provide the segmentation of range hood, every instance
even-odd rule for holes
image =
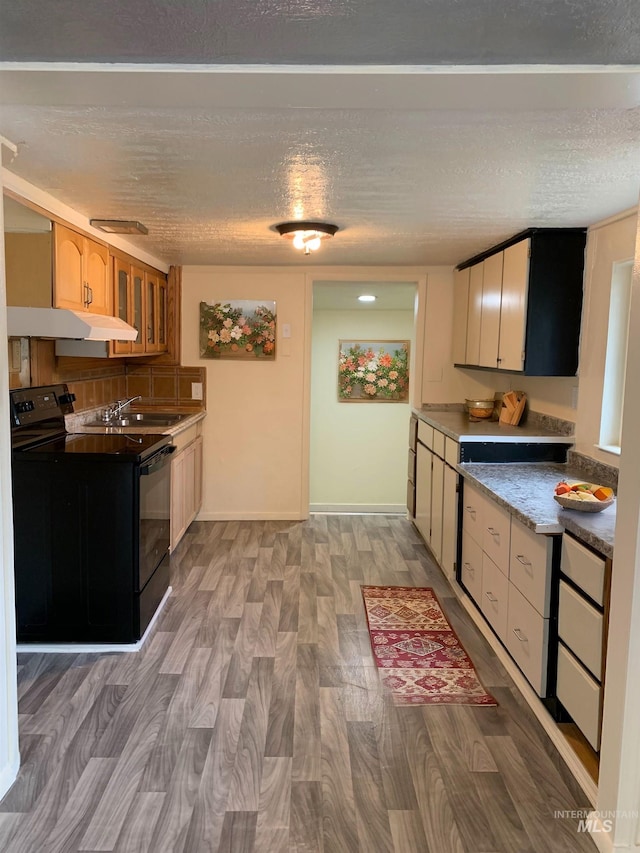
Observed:
[[[119,318],[105,315],[59,308],[21,307],[7,306],[7,324],[9,337],[30,337],[95,341],[125,340],[134,342],[138,335],[137,330]]]

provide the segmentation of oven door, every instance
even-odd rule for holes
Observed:
[[[136,592],[141,592],[160,563],[168,553],[170,544],[171,463],[171,454],[176,450],[174,446],[169,445],[164,447],[143,463],[139,470],[140,521],[139,526],[139,568]]]

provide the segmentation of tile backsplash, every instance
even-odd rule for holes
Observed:
[[[206,399],[205,385],[206,381],[206,372],[204,368],[195,367],[151,366],[147,365],[141,366],[131,365],[127,367],[126,384],[126,395],[129,397],[140,394],[143,398],[140,403],[155,405],[190,407],[199,408],[203,406]],[[192,399],[192,383],[201,383],[203,387],[203,400]]]

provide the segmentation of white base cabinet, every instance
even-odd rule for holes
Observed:
[[[415,485],[415,512],[414,523],[446,576],[452,581],[456,575],[456,564],[458,525],[458,490],[459,476],[455,469],[459,456],[459,443],[420,420],[417,431]]]
[[[552,537],[533,533],[488,496],[465,482],[463,499],[461,580],[467,591],[538,695],[547,696],[549,613],[553,541]]]
[[[170,550],[173,552],[201,507],[202,495],[203,446],[201,435],[187,431],[190,434],[185,436],[184,442],[178,443],[178,448],[172,460],[171,509],[171,541]]]

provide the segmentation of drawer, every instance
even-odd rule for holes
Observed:
[[[552,563],[552,549],[553,543],[551,537],[535,533],[513,518],[511,522],[509,579],[543,617],[549,617]]]
[[[177,434],[172,437],[172,443],[176,448],[174,456],[178,454],[183,449],[194,441],[201,434],[202,428],[202,422],[200,421]]]
[[[486,497],[483,509],[483,524],[482,547],[504,574],[508,577],[509,571],[511,517],[509,512]]]
[[[415,487],[414,483],[409,480],[407,484],[407,509],[409,514],[411,518],[415,518]]]
[[[482,594],[480,604],[482,612],[500,639],[505,642],[507,626],[508,599],[509,580],[484,552],[482,558]]]
[[[416,457],[416,453],[412,450],[408,450],[408,464],[407,475],[409,480],[413,483],[415,483]]]
[[[462,556],[461,579],[472,598],[480,605],[482,601],[482,550],[479,544],[467,533],[463,532],[462,543]]]
[[[433,427],[420,420],[418,422],[417,436],[419,441],[432,450],[433,442],[434,431]]]
[[[484,517],[483,512],[485,501],[484,497],[472,486],[468,485],[468,481],[463,480],[463,495],[462,524],[463,530],[475,539],[480,544],[482,544],[483,519]]]
[[[573,583],[581,589],[597,603],[602,605],[604,598],[604,587],[605,559],[595,554],[570,536],[564,534],[562,542],[561,567],[562,573],[573,581]]]
[[[571,716],[578,727],[595,750],[599,751],[600,741],[600,724],[601,690],[600,685],[593,679],[568,650],[559,644],[558,653],[557,686],[556,693],[559,700]]]
[[[542,617],[539,613],[514,585],[509,583],[509,594],[506,645],[509,652],[531,685],[541,697],[546,695],[548,650],[548,638],[549,620]]]
[[[409,431],[409,447],[415,451],[417,438],[418,420],[415,416],[411,416],[410,420]]]
[[[558,619],[558,630],[559,636],[586,668],[599,680],[602,675],[602,659],[603,615],[567,584],[561,580],[560,585]]]
[[[459,443],[449,437],[445,437],[445,447],[444,456],[445,460],[450,466],[455,468],[459,461]]]
[[[432,449],[440,458],[444,459],[445,453],[445,435],[439,431],[434,429],[433,438],[433,445]]]

